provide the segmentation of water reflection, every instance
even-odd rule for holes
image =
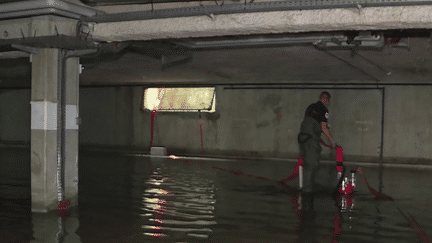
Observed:
[[[1,193],[2,189],[0,186],[0,242],[28,242],[33,239],[33,228],[30,208],[31,206],[29,200],[7,198]]]
[[[190,173],[170,173],[170,168],[167,167],[163,168],[163,164],[159,160],[158,163],[153,163],[153,170],[147,183],[150,186],[143,192],[143,215],[144,223],[142,227],[145,236],[152,238],[168,238],[171,240],[187,240],[208,239],[210,234],[214,231],[210,228],[216,224],[214,213],[214,205],[216,201],[214,191],[214,186],[212,181],[199,176],[196,171],[190,171]]]
[[[319,195],[309,198],[280,187],[273,180],[259,180],[260,176],[277,179],[281,177],[280,168],[285,168],[282,163],[244,161],[226,162],[217,161],[213,162],[202,161],[190,163],[180,160],[164,160],[152,170],[147,159],[120,156],[104,153],[80,154],[80,165],[79,206],[71,209],[71,217],[61,220],[55,211],[45,214],[31,213],[31,199],[29,153],[3,153],[1,158],[0,183],[0,242],[81,242],[85,243],[146,242],[270,242],[376,242],[418,242],[422,235],[432,236],[430,201],[432,194],[428,191],[431,186],[430,171],[385,168],[384,173],[386,193],[395,197],[395,201],[375,201],[364,180],[357,180],[354,198],[342,197],[335,199],[328,195]],[[373,187],[379,185],[379,172],[376,167],[365,167],[364,172]],[[243,174],[229,172],[243,170]],[[402,183],[400,178],[411,178]],[[213,167],[219,167],[226,170],[214,170]],[[246,174],[256,175],[251,177]]]
[[[295,226],[293,230],[298,237],[296,242],[319,242],[319,239],[323,238],[323,234],[320,231],[326,223],[320,218],[324,215],[328,215],[325,211],[333,210],[332,219],[333,225],[327,242],[338,243],[342,235],[344,228],[349,230],[352,229],[352,224],[355,217],[354,199],[355,195],[354,193],[346,194],[343,193],[331,195],[308,194],[296,193],[291,196],[291,208],[293,209],[298,220],[298,225]],[[327,210],[323,211],[322,209],[323,205],[327,207]],[[316,206],[316,200],[319,200],[318,204]],[[331,221],[328,217],[327,221]]]
[[[54,210],[47,213],[32,213],[33,235],[34,238],[30,241],[27,241],[32,243],[41,242],[69,243],[81,242],[79,235],[76,233],[79,227],[79,222],[77,216],[76,207],[71,211],[67,212],[63,211],[60,214]]]

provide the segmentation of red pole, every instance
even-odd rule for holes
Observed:
[[[153,110],[151,114],[151,132],[150,147],[152,147],[153,140],[154,136],[154,128],[155,120],[156,110]]]

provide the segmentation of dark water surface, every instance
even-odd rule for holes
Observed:
[[[393,197],[395,201],[375,201],[361,177],[357,176],[357,190],[351,203],[325,195],[318,195],[313,198],[304,198],[289,190],[280,187],[273,181],[287,176],[294,169],[295,163],[278,161],[151,159],[147,157],[98,152],[81,152],[79,160],[79,206],[71,208],[71,217],[66,219],[58,218],[56,211],[45,214],[31,213],[30,190],[30,155],[28,149],[2,149],[0,169],[0,242],[211,242],[406,242],[428,242],[426,237],[432,236],[432,214],[431,205],[432,169],[401,168],[385,167],[382,174],[383,192]],[[379,189],[379,168],[363,166],[366,178],[372,187]],[[322,171],[334,171],[333,165],[325,164]],[[236,171],[236,175],[213,167]],[[289,185],[297,186],[297,179]],[[411,219],[415,219],[416,227]]]

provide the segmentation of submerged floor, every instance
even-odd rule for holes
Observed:
[[[361,177],[357,177],[357,189],[351,205],[347,200],[342,208],[341,202],[326,195],[317,195],[313,199],[299,198],[296,193],[278,186],[274,181],[290,174],[296,164],[282,161],[210,160],[193,160],[151,159],[147,157],[98,152],[80,152],[79,206],[72,209],[71,218],[60,219],[55,212],[44,214],[30,213],[30,155],[27,149],[2,149],[1,154],[0,187],[0,242],[185,242],[411,242],[426,242],[432,234],[431,185],[432,169],[400,168],[383,168],[381,176],[378,167],[363,166],[364,175],[371,186],[378,190],[382,180],[382,192],[394,198],[394,201],[375,201]],[[332,172],[333,165],[324,164],[322,170]],[[288,185],[297,186],[297,179]]]

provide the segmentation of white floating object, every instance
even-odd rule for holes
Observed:
[[[150,155],[155,156],[166,156],[167,154],[166,148],[162,147],[151,147],[150,151]]]

